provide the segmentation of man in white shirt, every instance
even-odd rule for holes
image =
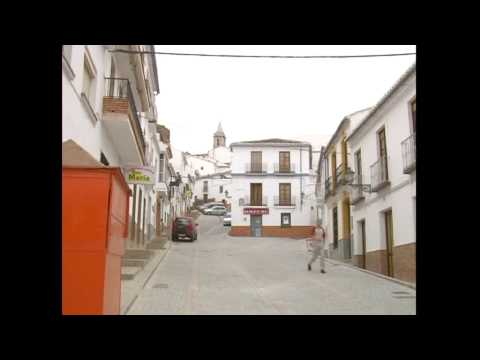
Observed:
[[[313,255],[311,259],[308,264],[308,270],[311,271],[311,266],[316,259],[320,256],[320,261],[321,273],[325,274],[324,248],[325,244],[325,231],[321,225],[319,220],[317,224],[314,234],[312,238],[313,251]]]

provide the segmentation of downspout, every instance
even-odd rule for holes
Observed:
[[[303,170],[302,155],[302,151],[303,153],[301,146],[300,148],[300,189],[301,207],[301,211],[303,211]]]

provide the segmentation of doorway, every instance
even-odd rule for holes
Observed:
[[[366,269],[366,235],[365,220],[361,220],[359,223],[361,243],[362,249],[362,268],[365,269]]]
[[[251,236],[256,237],[261,237],[262,235],[262,216],[260,215],[251,215],[250,224],[251,222]]]
[[[333,210],[333,245],[334,249],[337,249],[338,245],[338,224],[337,207],[334,207]]]
[[[392,210],[389,210],[384,213],[385,223],[386,248],[387,254],[387,275],[391,277],[395,276],[394,275],[393,260],[393,241],[394,243],[393,234],[393,223]]]

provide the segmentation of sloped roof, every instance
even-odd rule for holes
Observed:
[[[345,116],[342,120],[324,150],[328,150],[336,137],[344,126],[347,121],[349,121],[352,126],[352,128],[355,128],[358,123],[368,116],[372,108],[373,107],[369,107],[355,112]]]
[[[97,160],[73,140],[70,139],[62,143],[62,166],[77,167],[102,168],[106,168],[108,167]]]

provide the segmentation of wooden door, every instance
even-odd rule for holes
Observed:
[[[251,172],[262,172],[262,152],[258,151],[255,151],[251,152]]]
[[[333,209],[333,245],[335,249],[338,247],[338,220],[337,207],[336,207],[334,208]]]
[[[279,172],[290,172],[290,152],[283,152],[283,151],[279,153]]]
[[[362,220],[360,223],[360,231],[362,246],[362,266],[365,270],[366,268],[366,237],[365,220]]]
[[[388,180],[388,174],[387,157],[386,138],[385,131],[385,127],[378,132],[379,142],[379,152],[380,160],[382,164],[382,174],[381,178],[383,182],[384,181]]]
[[[392,277],[394,276],[393,259],[393,246],[394,242],[393,235],[393,222],[392,211],[390,210],[385,213],[385,232],[386,236],[387,266],[387,275]]]
[[[260,183],[251,183],[250,186],[250,205],[255,206],[262,206],[262,184]]]

